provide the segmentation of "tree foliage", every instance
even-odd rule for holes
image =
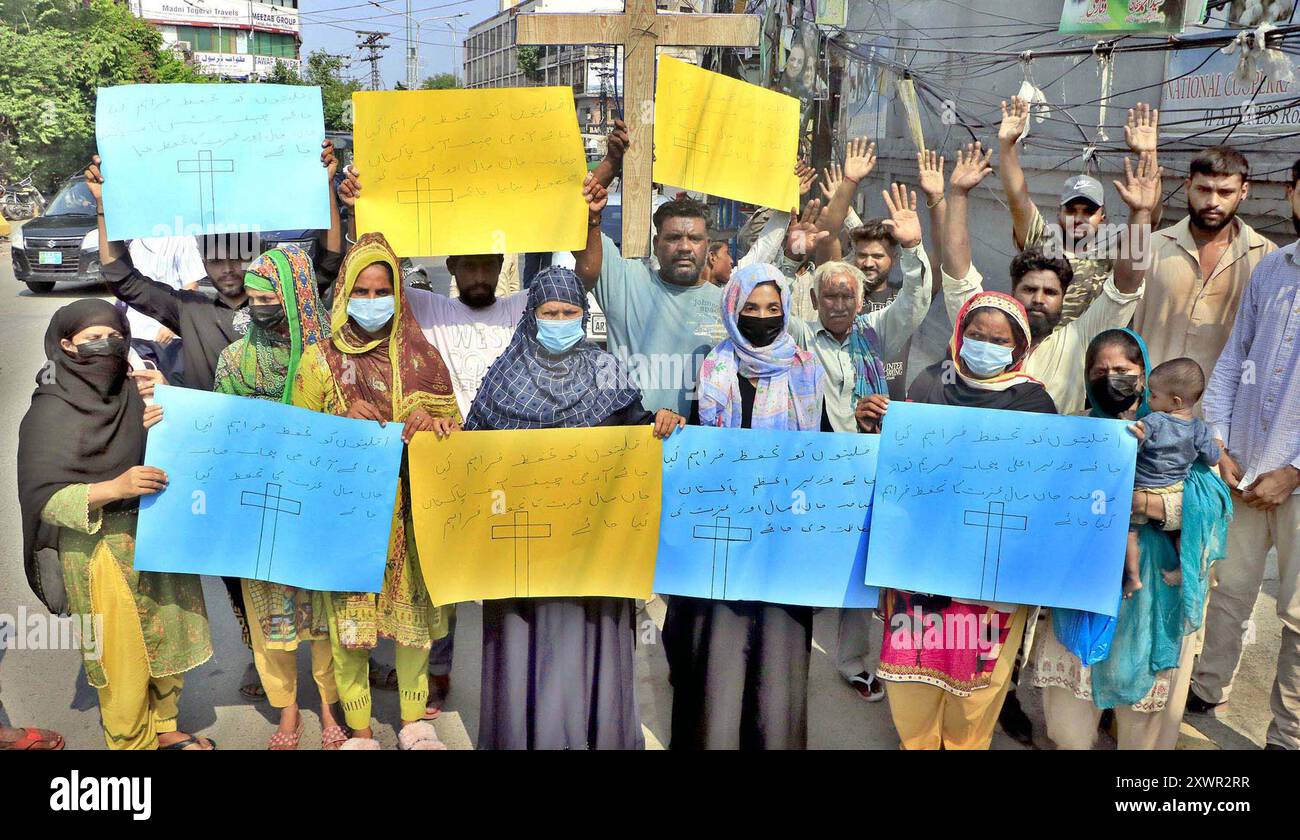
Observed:
[[[518,46],[516,50],[517,54],[517,66],[526,77],[536,80],[539,76],[539,69],[541,58],[541,52],[539,46]]]
[[[443,72],[427,77],[420,85],[420,89],[431,90],[455,89],[461,87],[460,83],[453,73],[447,72]]]
[[[361,82],[344,78],[345,58],[316,49],[306,58],[302,76],[302,84],[320,86],[322,93],[325,125],[327,130],[350,131],[352,127],[352,112],[351,99],[352,93],[363,89]]]
[[[211,81],[163,46],[161,35],[153,26],[131,14],[127,6],[107,0],[93,0],[85,6],[78,0],[0,0],[0,115],[0,181],[14,181],[33,173],[37,186],[47,193],[66,177],[81,169],[94,151],[94,113],[97,87],[141,82],[203,82]]]

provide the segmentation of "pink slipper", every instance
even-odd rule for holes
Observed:
[[[304,726],[301,720],[296,730],[294,733],[284,733],[278,730],[273,734],[269,741],[268,749],[275,751],[292,751],[297,749]]]
[[[356,750],[367,751],[372,750],[376,751],[381,749],[380,743],[374,739],[351,737],[339,747],[339,751],[351,751]]]
[[[425,750],[446,750],[446,746],[439,738],[433,726],[425,722],[416,722],[402,727],[399,733],[399,749],[406,751]]]
[[[322,730],[321,737],[321,750],[330,751],[338,750],[349,738],[348,733],[341,727],[337,725],[333,725]]]

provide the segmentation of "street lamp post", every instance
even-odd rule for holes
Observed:
[[[437,17],[427,17],[420,21],[413,21],[411,17],[411,0],[407,0],[407,88],[413,90],[420,85],[419,77],[420,73],[420,27],[428,23],[440,21],[453,21],[457,18],[467,16],[468,12],[459,12],[455,14],[443,14]],[[455,65],[456,55],[456,46],[452,43],[451,50],[451,61]],[[455,39],[455,30],[450,23],[443,23]],[[411,35],[412,26],[415,27],[415,37]],[[460,75],[455,72],[451,75]]]
[[[427,23],[440,22],[447,27],[452,36],[453,41],[452,48],[453,76],[459,78],[458,67],[456,63],[457,47],[455,43],[457,32],[453,24],[449,22],[458,18],[466,16],[468,12],[462,12],[456,14],[425,18],[414,22],[415,36],[413,40],[408,36],[408,44],[411,48],[408,58],[408,85],[412,90],[419,84],[413,80],[418,74],[418,67],[419,63],[418,52],[421,26]],[[410,19],[408,16],[408,29]]]

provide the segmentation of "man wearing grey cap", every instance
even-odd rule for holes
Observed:
[[[1091,176],[1080,174],[1069,177],[1063,186],[1055,225],[1050,226],[1030,197],[1026,179],[1018,158],[1018,142],[1028,128],[1029,104],[1017,97],[1002,105],[1003,117],[999,130],[1000,157],[998,170],[1012,213],[1014,241],[1019,249],[1036,249],[1068,259],[1075,275],[1062,302],[1059,321],[1054,326],[1059,329],[1077,318],[1101,292],[1105,281],[1114,272],[1113,250],[1095,241],[1099,227],[1105,223],[1105,194],[1101,182]],[[1130,149],[1137,154],[1156,149],[1158,112],[1141,103],[1129,112],[1125,135]],[[1158,225],[1161,213],[1158,207],[1153,215],[1152,226]]]

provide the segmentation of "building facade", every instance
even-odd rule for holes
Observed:
[[[182,55],[202,72],[242,80],[268,76],[279,61],[297,72],[300,66],[300,33],[297,0],[264,0],[258,3],[247,0],[128,0],[128,5],[135,14],[153,24],[161,33],[165,45]]]

